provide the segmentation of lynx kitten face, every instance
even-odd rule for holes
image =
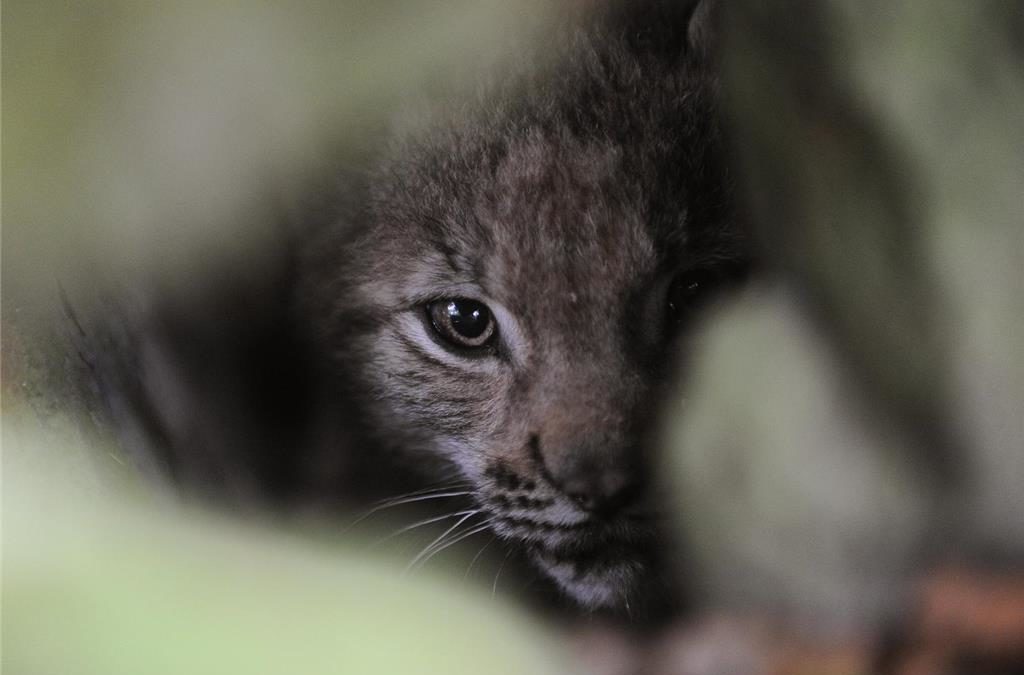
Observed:
[[[441,124],[401,145],[373,177],[353,226],[316,243],[320,275],[312,281],[325,297],[318,321],[344,375],[358,384],[370,423],[409,453],[440,457],[454,465],[472,485],[474,497],[495,534],[522,545],[536,565],[579,603],[591,607],[620,607],[640,592],[658,551],[657,507],[650,498],[650,456],[661,386],[703,305],[742,274],[747,264],[746,240],[734,222],[715,120],[713,78],[705,59],[688,38],[694,27],[669,21],[634,29],[579,31],[568,37],[567,58],[544,78],[491,92],[486,106],[458,122]]]
[[[652,489],[652,453],[664,389],[706,304],[742,277],[749,263],[748,238],[734,214],[719,134],[709,0],[601,0],[568,4],[542,58],[484,91],[474,103],[456,103],[379,155],[372,169],[342,180],[344,196],[306,220],[253,270],[211,270],[210,279],[189,279],[182,293],[153,288],[144,302],[102,303],[94,319],[72,327],[82,339],[69,363],[83,362],[81,392],[140,469],[180,488],[182,493],[260,513],[272,508],[331,512],[406,490],[454,469],[471,488],[476,528],[489,528],[583,607],[634,608],[660,595],[657,560],[668,544],[657,528],[661,511]]]

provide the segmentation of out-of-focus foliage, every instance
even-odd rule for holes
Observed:
[[[243,526],[196,512],[171,513],[141,499],[125,499],[92,460],[96,448],[80,448],[71,430],[51,419],[47,430],[23,410],[5,417],[4,470],[3,671],[12,675],[51,673],[110,675],[114,673],[192,674],[261,673],[418,673],[442,675],[492,673],[529,675],[567,672],[547,636],[508,607],[474,594],[463,584],[422,576],[404,579],[396,563],[356,553],[349,547],[313,546],[301,537]]]
[[[678,503],[687,541],[681,570],[696,571],[697,591],[708,604],[760,610],[791,611],[801,619],[813,619],[826,631],[852,629],[889,606],[896,612],[913,588],[906,580],[914,568],[931,512],[932,487],[906,453],[911,441],[889,418],[865,409],[854,386],[795,302],[779,289],[753,294],[724,314],[706,335],[689,381],[692,394],[679,404],[674,441]]]
[[[1024,559],[1024,152],[1020,143],[1024,106],[1024,12],[1020,3],[810,2],[730,2],[729,40],[724,47],[725,87],[750,212],[782,285],[725,314],[692,362],[699,364],[673,437],[689,566],[709,601],[787,609],[818,624],[868,622],[900,609],[910,572],[942,559],[983,561]]]
[[[264,247],[271,246],[283,203],[328,164],[358,150],[365,134],[392,121],[396,104],[434,86],[456,87],[466,83],[461,76],[482,63],[498,61],[544,26],[544,3],[452,0],[428,3],[372,0],[276,2],[69,2],[14,0],[5,3],[3,28],[5,232],[4,271],[5,300],[23,313],[49,314],[59,279],[70,294],[105,277],[171,275],[177,284],[216,263],[233,263],[236,275],[258,267]]]
[[[554,672],[550,644],[511,610],[494,606],[459,587],[422,576],[400,581],[401,569],[347,550],[315,549],[302,537],[254,531],[152,502],[111,449],[65,413],[60,389],[77,356],[61,342],[60,331],[71,328],[59,311],[58,284],[83,307],[111,280],[122,290],[163,280],[188,292],[188,281],[216,268],[223,275],[259,274],[283,209],[328,167],[359,153],[366,135],[391,122],[403,99],[416,100],[425,89],[462,87],[462,73],[503,57],[546,24],[543,3],[350,1],[270,2],[67,2],[11,0],[3,7],[3,329],[4,333],[3,518],[3,669],[5,673],[527,673]]]
[[[187,278],[215,262],[236,275],[257,268],[273,236],[277,202],[340,156],[358,152],[364,136],[387,119],[399,98],[507,54],[515,39],[541,31],[546,3],[485,0],[438,2],[72,2],[9,0],[3,14],[4,645],[3,667],[9,673],[205,673],[301,672],[552,673],[551,646],[518,619],[444,582],[400,581],[388,564],[339,550],[314,549],[294,538],[161,511],[127,487],[112,453],[68,424],[47,401],[49,384],[61,378],[35,358],[49,334],[36,328],[55,314],[57,280],[74,296],[88,295],[101,276]],[[685,545],[679,568],[707,603],[782,608],[829,625],[872,620],[899,608],[908,575],[930,557],[1024,549],[1024,258],[1022,114],[1024,107],[1024,15],[1019,2],[731,2],[724,84],[751,211],[783,283],[745,297],[706,333],[668,442]],[[35,407],[11,418],[15,398],[28,394]]]

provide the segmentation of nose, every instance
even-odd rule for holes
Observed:
[[[594,515],[605,517],[612,515],[633,503],[642,493],[642,485],[637,472],[626,468],[612,467],[604,465],[575,462],[565,464],[552,476],[560,489],[582,509]]]

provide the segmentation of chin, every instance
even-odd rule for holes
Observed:
[[[591,611],[608,610],[618,613],[632,614],[648,602],[647,593],[654,569],[653,563],[638,550],[613,545],[599,547],[551,549],[533,548],[530,553],[534,565],[557,585],[561,591],[580,607]]]

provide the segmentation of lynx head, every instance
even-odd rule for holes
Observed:
[[[375,175],[351,233],[328,254],[336,262],[322,286],[331,296],[325,332],[337,334],[338,359],[361,384],[373,422],[412,449],[446,458],[468,479],[494,533],[523,545],[536,565],[578,602],[588,607],[617,607],[628,603],[645,575],[655,537],[648,500],[650,444],[660,388],[678,344],[708,299],[746,266],[746,243],[734,221],[714,113],[714,83],[705,62],[680,37],[673,50],[647,48],[665,38],[652,29],[651,40],[636,40],[634,30],[575,34],[572,55],[539,83],[493,93],[485,109],[401,145]]]

